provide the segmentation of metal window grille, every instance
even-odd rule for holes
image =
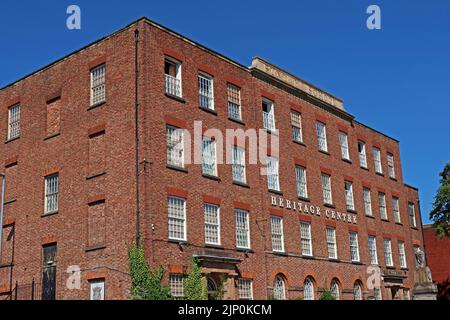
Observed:
[[[241,120],[241,105],[240,88],[231,84],[227,84],[228,105],[228,116],[233,119],[240,120]]]
[[[176,240],[186,240],[186,207],[185,200],[180,198],[174,197],[168,197],[168,222],[169,238]]]
[[[402,268],[406,268],[407,266],[406,255],[405,248],[405,244],[403,241],[399,241],[398,243],[399,255],[400,267]]]
[[[314,300],[314,285],[312,280],[308,278],[307,278],[304,283],[304,300]]]
[[[307,187],[306,170],[304,167],[296,166],[296,175],[297,191],[297,195],[300,197],[307,198],[308,196]]]
[[[366,188],[364,188],[363,191],[363,198],[364,204],[365,214],[369,216],[372,216],[372,211],[371,198],[371,194],[370,189]]]
[[[394,158],[392,154],[388,154],[387,157],[388,170],[388,174],[390,178],[395,178]]]
[[[7,136],[8,140],[13,139],[14,139],[20,136],[20,104],[16,104],[8,109],[8,134]]]
[[[103,64],[91,70],[91,105],[95,105],[102,102],[106,101],[106,95],[105,74],[106,68],[104,64]]]
[[[205,234],[205,243],[219,245],[220,243],[220,210],[218,206],[210,204],[204,204]]]
[[[232,146],[232,173],[233,181],[244,183],[246,183],[245,157],[245,150],[236,146]]]
[[[182,97],[181,68],[181,63],[172,60],[166,59],[165,62],[165,93],[175,96]]]
[[[58,211],[58,184],[59,176],[57,175],[53,175],[45,178],[45,204],[44,213],[50,213]]]
[[[335,300],[340,300],[340,290],[338,282],[335,280],[333,280],[331,284],[331,286],[330,290],[332,295],[334,296]]]
[[[378,173],[382,174],[381,154],[381,153],[380,149],[376,148],[373,148],[373,154],[375,170]]]
[[[184,167],[184,129],[174,128],[176,127],[166,126],[167,144],[167,164],[174,166],[180,167]]]
[[[312,251],[312,244],[311,227],[310,223],[306,222],[301,222],[300,225],[301,244],[302,248],[302,255],[308,256],[312,256],[313,252]]]
[[[369,236],[368,239],[368,246],[370,258],[371,265],[377,265],[378,263],[377,253],[376,242],[376,238],[373,236]]]
[[[330,259],[337,259],[337,251],[336,236],[336,232],[335,228],[327,228],[326,231],[327,243],[328,251],[328,255]]]
[[[364,168],[367,168],[367,163],[366,152],[365,143],[360,141],[358,142],[358,146],[359,158],[360,166]]]
[[[386,205],[386,198],[384,193],[380,192],[379,192],[378,196],[379,200],[379,207],[380,215],[381,219],[387,220],[388,219]]]
[[[236,223],[236,246],[239,248],[250,248],[249,218],[249,214],[246,210],[236,209],[235,211]]]
[[[264,129],[271,131],[275,131],[275,123],[274,106],[272,101],[265,99],[264,98],[262,103],[263,111],[262,113],[263,117],[263,125]]]
[[[202,150],[202,173],[205,174],[213,176],[217,176],[217,172],[216,151],[216,141],[208,137],[203,137]]]
[[[401,223],[401,221],[399,209],[399,199],[395,197],[393,197],[392,200],[393,211],[394,221],[397,223]]]
[[[413,203],[408,203],[408,213],[410,221],[410,225],[413,227],[417,227],[416,226],[415,207]]]
[[[285,290],[285,285],[284,281],[281,276],[276,276],[274,284],[273,293],[273,298],[276,300],[284,300],[286,299]]]
[[[391,240],[389,239],[384,239],[384,251],[386,266],[393,266],[392,251],[391,244]]]
[[[322,122],[317,122],[316,125],[317,130],[317,134],[319,150],[327,152],[328,151],[326,133],[326,128],[325,124],[321,123]]]
[[[355,208],[354,203],[353,190],[352,183],[347,181],[346,180],[345,184],[346,206],[348,210],[354,210]]]
[[[169,285],[171,293],[171,296],[175,298],[176,299],[182,299],[184,296],[184,294],[183,275],[179,274],[170,274],[169,279]]]
[[[303,142],[302,130],[301,119],[301,114],[297,112],[293,111],[291,111],[291,118],[292,132],[292,136],[293,140],[299,142]]]
[[[252,280],[246,279],[240,279],[242,278],[238,279],[238,285],[239,299],[244,300],[253,300],[253,287]]]
[[[267,157],[266,159],[267,167],[267,171],[268,189],[273,190],[279,191],[280,190],[279,181],[279,172],[278,159],[277,159],[273,157]]]
[[[324,203],[327,204],[332,204],[332,197],[331,182],[331,178],[329,175],[323,174],[321,176],[322,183],[323,195]]]
[[[209,76],[203,74],[199,74],[198,76],[199,94],[199,102],[200,106],[207,109],[214,110],[214,103],[213,82],[213,78]]]
[[[362,288],[360,283],[358,282],[356,282],[354,286],[353,292],[354,296],[354,300],[363,300],[362,292]]]
[[[272,247],[273,251],[282,252],[284,251],[284,242],[283,227],[283,223],[282,218],[273,216],[271,218],[271,225],[272,243]]]
[[[348,139],[347,134],[343,132],[339,132],[339,139],[341,150],[341,158],[349,160],[350,158],[348,144]]]
[[[357,262],[360,260],[359,253],[358,237],[357,233],[353,232],[350,232],[349,234],[350,246],[351,260],[355,262]]]

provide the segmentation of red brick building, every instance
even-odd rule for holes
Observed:
[[[0,273],[0,293],[5,297],[17,294],[30,299],[28,287],[34,282],[34,295],[48,299],[127,299],[131,296],[126,249],[135,241],[137,228],[151,266],[162,265],[167,270],[164,281],[171,285],[173,295],[183,295],[182,278],[189,270],[192,256],[199,258],[211,297],[269,299],[318,299],[325,288],[341,299],[367,298],[399,299],[412,297],[414,261],[414,247],[423,247],[418,190],[403,182],[398,141],[360,123],[344,109],[342,100],[259,58],[254,59],[251,67],[246,67],[147,19],[143,18],[119,31],[79,50],[0,90],[1,130],[7,139],[0,146],[1,170],[6,176],[6,185]],[[191,147],[186,148],[186,134],[194,132],[194,120],[202,120],[204,129],[265,129],[270,139],[279,138],[279,154],[268,148],[267,157],[268,176],[260,174],[266,163],[249,164],[249,145],[233,148],[232,163],[217,165],[221,151],[216,137],[204,132],[202,140],[203,164],[190,164],[185,159]],[[379,290],[369,287],[367,281],[373,271],[367,269],[372,263],[381,267],[382,280]]]

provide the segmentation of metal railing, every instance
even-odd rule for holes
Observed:
[[[165,89],[166,93],[174,96],[181,97],[181,81],[175,77],[167,74],[165,74]]]
[[[270,113],[264,112],[263,110],[263,123],[264,129],[271,130],[269,131],[274,131],[275,129],[275,122],[274,115]]]
[[[10,300],[41,300],[41,294],[40,285],[35,282],[34,277],[32,281],[32,282],[28,284],[20,284],[16,280],[15,285],[10,294]]]

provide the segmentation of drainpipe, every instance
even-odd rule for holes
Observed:
[[[0,201],[1,199],[0,208],[0,265],[1,263],[2,255],[2,251],[3,231],[3,215],[4,211],[5,193],[5,183],[6,177],[4,174],[0,173],[0,177],[2,181],[1,186],[1,196]]]
[[[135,159],[136,173],[135,171],[136,179],[136,246],[140,246],[140,193],[139,170],[140,172],[139,163],[139,142],[138,113],[139,109],[138,98],[138,51],[139,35],[139,31],[137,28],[134,33],[135,51],[135,104],[134,108],[135,118]]]

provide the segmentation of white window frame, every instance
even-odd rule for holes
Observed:
[[[393,210],[394,222],[400,224],[401,222],[401,218],[399,206],[399,198],[395,197],[392,197],[392,204]]]
[[[238,281],[238,289],[239,299],[242,300],[253,300],[253,281],[250,279],[239,278]]]
[[[395,173],[394,156],[392,153],[387,153],[387,158],[388,172],[388,176],[393,179],[397,178],[396,177]]]
[[[245,149],[241,148],[237,146],[232,146],[232,177],[234,182],[237,182],[245,184],[246,182],[246,168]]]
[[[266,166],[267,170],[266,171],[267,175],[268,187],[269,190],[280,191],[279,174],[279,159],[274,157],[268,156],[266,158]]]
[[[216,245],[221,245],[221,237],[220,208],[218,205],[206,203],[204,205],[205,237],[205,244]],[[217,239],[212,239],[215,237]]]
[[[338,259],[337,247],[336,236],[336,228],[332,227],[326,227],[326,234],[328,253],[328,258],[331,259]]]
[[[327,138],[326,129],[326,124],[322,123],[324,122],[316,121],[316,128],[318,143],[319,150],[324,152],[328,152]]]
[[[273,294],[273,298],[276,300],[286,300],[286,287],[285,282],[282,276],[281,275],[277,275],[274,280]]]
[[[378,198],[379,208],[380,218],[383,220],[388,220],[387,206],[386,203],[386,194],[383,192],[378,192]]]
[[[304,284],[304,300],[315,300],[314,287],[314,281],[308,277],[308,278],[305,279]]]
[[[333,279],[331,283],[330,290],[331,294],[334,296],[335,300],[340,300],[341,293],[340,292],[340,286],[337,280],[335,279]]]
[[[90,105],[93,106],[102,103],[106,101],[106,64],[104,63],[90,70]]]
[[[183,299],[184,297],[184,278],[183,274],[170,274],[169,277],[169,286],[171,294],[172,297],[176,299]]]
[[[379,174],[383,174],[382,164],[381,155],[381,150],[377,147],[373,147],[372,152],[373,155],[375,172]]]
[[[217,154],[216,143],[215,139],[205,136],[203,136],[202,143],[202,174],[216,177],[218,176],[217,159]]]
[[[306,168],[302,166],[296,166],[295,168],[296,172],[296,176],[297,194],[298,197],[306,199],[308,198],[307,177],[307,175]]]
[[[44,209],[44,214],[48,214],[57,212],[59,208],[59,173],[53,174],[45,177],[44,190],[45,194]]]
[[[360,262],[359,246],[358,239],[358,233],[356,232],[349,232],[349,240],[351,257],[351,261],[354,262]]]
[[[185,164],[184,153],[184,130],[170,125],[166,125],[166,137],[167,159],[167,163],[168,165],[177,167],[184,168]]]
[[[311,223],[303,221],[301,221],[300,224],[300,229],[301,247],[301,251],[303,256],[313,257],[312,235],[311,228]]]
[[[292,133],[292,137],[293,141],[301,143],[303,143],[302,123],[302,118],[301,113],[297,112],[298,111],[291,110],[291,121]]]
[[[407,263],[405,246],[405,242],[403,241],[398,241],[399,258],[400,266],[400,267],[404,269],[407,268]]]
[[[228,117],[232,119],[241,121],[242,120],[241,99],[241,88],[237,86],[230,83],[227,83],[227,90],[228,112]]]
[[[355,300],[363,300],[362,286],[360,282],[358,281],[356,281],[354,285],[353,291],[354,299]]]
[[[187,232],[186,209],[186,199],[174,196],[167,196],[168,222],[168,237],[170,240],[183,241],[187,241]],[[175,233],[179,233],[181,230],[174,230],[172,226],[174,222],[182,223],[183,233],[183,237],[178,237],[172,235]],[[179,210],[179,208],[174,208],[175,205],[179,205],[182,204],[182,216],[180,216],[175,212],[170,209]]]
[[[18,103],[8,108],[8,125],[7,140],[11,140],[20,137],[20,117],[21,107],[20,103]]]
[[[199,71],[198,75],[199,103],[200,107],[210,110],[215,110],[214,101],[214,80],[213,76],[210,75]]]
[[[321,177],[322,184],[323,198],[324,204],[332,205],[333,202],[332,195],[331,176],[327,174],[323,173],[322,172]]]
[[[276,129],[275,113],[274,110],[275,109],[274,102],[268,99],[264,98],[262,100],[262,105],[266,104],[267,106],[268,111],[264,111],[264,107],[262,111],[263,121],[263,128],[269,131],[275,131]]]
[[[383,241],[384,253],[386,266],[389,267],[393,267],[394,265],[392,251],[392,243],[391,239],[387,238],[386,237]]]
[[[165,74],[165,93],[169,94],[170,95],[176,96],[181,98],[182,96],[182,63],[179,61],[173,58],[166,56],[165,59],[164,63],[168,62],[169,63],[174,65],[175,67],[175,76],[170,75],[166,73]]]
[[[250,222],[249,224],[250,215],[248,211],[240,209],[235,209],[235,220],[236,228],[235,226],[236,234],[236,247],[242,249],[249,249],[251,248],[250,229]],[[246,240],[246,244],[244,244],[240,243],[240,240]],[[239,238],[241,237],[242,239]]]
[[[415,204],[412,202],[408,202],[408,211],[409,219],[411,227],[412,227],[416,228],[417,226],[415,211]]]
[[[284,237],[283,222],[283,218],[281,217],[275,216],[271,216],[271,230],[272,246],[272,250],[275,252],[284,252],[285,248],[284,247]]]
[[[369,216],[373,216],[371,198],[371,190],[368,188],[363,187],[363,199],[364,205],[365,215]]]
[[[341,150],[341,155],[342,159],[346,160],[350,160],[349,146],[348,143],[348,137],[347,133],[340,131],[339,134],[339,139]]]
[[[94,289],[97,286],[101,288],[101,294],[100,299],[95,299],[96,300],[105,300],[105,279],[97,279],[89,281],[89,300],[93,301],[94,299]]]
[[[370,260],[371,265],[378,265],[378,259],[377,248],[376,237],[372,235],[369,235],[368,238],[368,248]]]
[[[350,181],[345,181],[344,184],[345,193],[346,205],[347,210],[354,211],[355,209],[354,197],[353,192],[353,183]]]
[[[360,167],[365,168],[367,168],[367,159],[366,150],[366,146],[365,142],[361,141],[358,141],[358,147],[359,159]]]

